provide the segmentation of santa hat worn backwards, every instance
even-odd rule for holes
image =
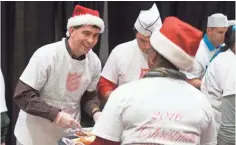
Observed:
[[[193,71],[195,63],[194,57],[198,48],[199,45],[202,38],[203,33],[199,30],[184,22],[175,17],[167,17],[164,22],[161,29],[160,30],[156,29],[155,30],[151,36],[150,41],[150,42],[152,46],[157,52],[168,60],[180,70],[189,72]]]
[[[100,33],[103,33],[105,27],[104,22],[99,16],[99,12],[97,10],[93,10],[79,5],[76,5],[73,12],[72,17],[68,19],[67,28],[67,36],[69,36],[69,28],[74,26],[87,25],[94,25],[100,28]]]

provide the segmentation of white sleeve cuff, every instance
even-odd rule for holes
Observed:
[[[120,142],[120,138],[112,137],[108,135],[102,133],[98,133],[100,132],[93,129],[92,132],[93,134],[101,138],[111,141],[116,142]]]

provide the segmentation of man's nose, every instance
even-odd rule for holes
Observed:
[[[151,46],[150,42],[148,42],[144,44],[144,49],[148,49],[152,47]]]
[[[87,40],[90,44],[93,42],[93,37],[88,37]]]

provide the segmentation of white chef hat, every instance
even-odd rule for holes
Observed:
[[[229,26],[236,25],[236,20],[229,20],[228,22]]]
[[[212,15],[208,17],[207,27],[228,27],[228,21],[227,16],[226,16],[221,13],[215,13],[217,14],[212,14]]]
[[[160,15],[157,7],[155,3],[154,3],[151,9],[147,10],[142,10],[139,15],[134,25],[135,29],[140,33],[145,36],[150,36],[155,28],[160,29],[162,25],[162,23]]]

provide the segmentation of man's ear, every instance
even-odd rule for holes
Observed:
[[[156,67],[157,63],[157,56],[158,56],[157,52],[153,51],[151,52],[150,52],[148,56],[148,60],[149,68],[151,69]]]
[[[206,31],[209,36],[210,32],[211,34],[212,32],[214,29],[215,28],[207,27]]]
[[[71,27],[69,29],[69,33],[70,35],[69,36],[73,35],[74,29],[75,28]]]
[[[208,26],[206,29],[207,35],[210,31],[210,28]]]

